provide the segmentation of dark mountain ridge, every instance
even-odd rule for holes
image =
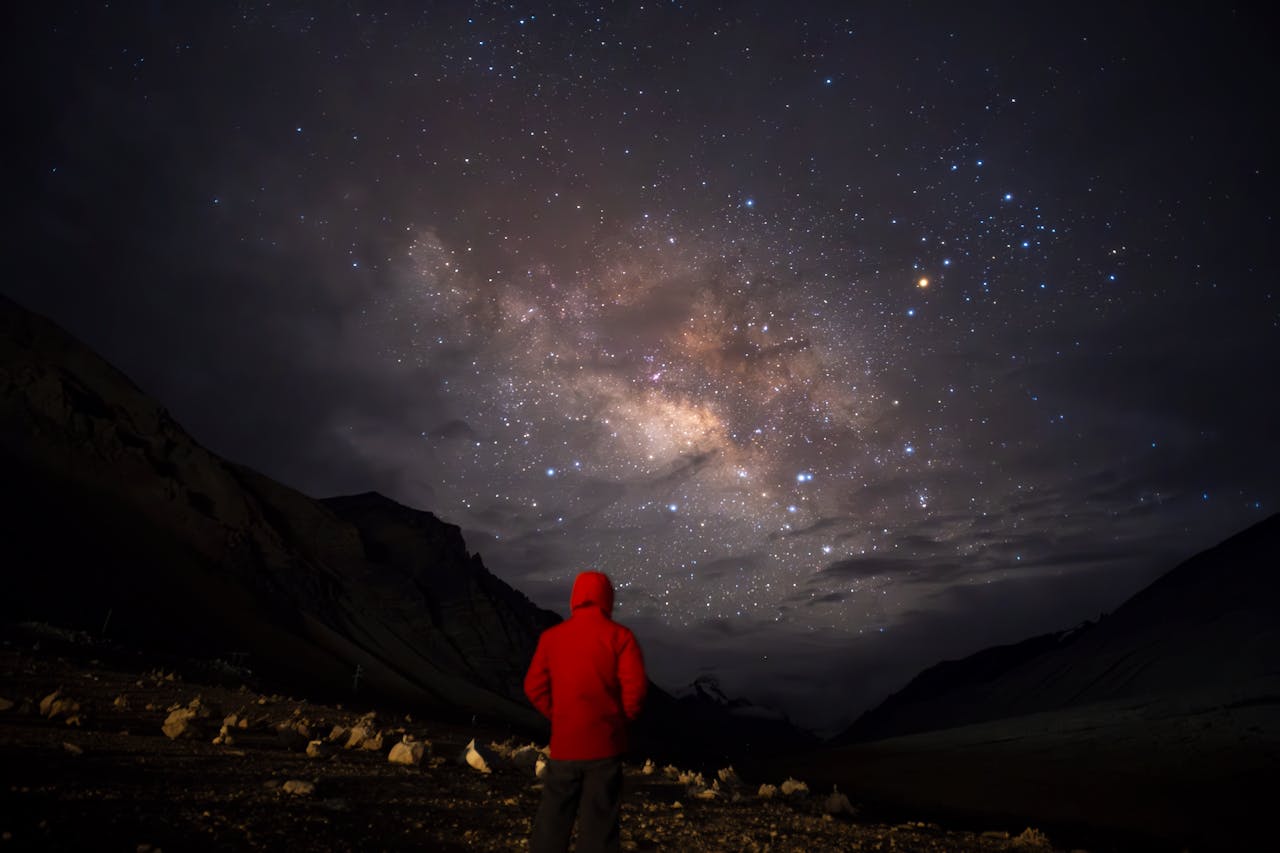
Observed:
[[[943,662],[929,668],[880,705],[866,712],[834,741],[840,743],[867,741],[1115,700],[1171,695],[1267,693],[1267,682],[1280,673],[1280,513],[1187,560],[1124,602],[1111,614],[1072,629],[982,651],[961,660]]]

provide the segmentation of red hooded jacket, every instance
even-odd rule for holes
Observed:
[[[626,750],[626,725],[639,715],[648,684],[641,651],[631,630],[611,620],[614,592],[607,575],[599,572],[583,572],[576,578],[571,596],[571,618],[543,632],[524,682],[525,693],[534,706],[551,721],[550,757],[555,760],[590,760],[618,756]]]

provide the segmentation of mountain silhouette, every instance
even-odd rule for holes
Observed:
[[[1167,695],[1230,694],[1232,702],[1271,694],[1280,671],[1280,513],[1185,561],[1127,600],[1110,615],[1072,629],[982,651],[961,660],[940,663],[922,673],[880,705],[867,712],[837,738],[837,742],[865,741],[1108,701]]]

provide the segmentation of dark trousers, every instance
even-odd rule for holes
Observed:
[[[548,761],[543,782],[542,797],[534,823],[530,845],[531,853],[564,853],[568,848],[575,817],[578,821],[577,853],[614,853],[620,850],[620,818],[623,775],[621,756],[588,761]]]

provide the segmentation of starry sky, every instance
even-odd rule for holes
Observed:
[[[206,446],[315,496],[376,490],[454,522],[496,575],[563,613],[572,576],[587,567],[608,571],[618,588],[618,618],[637,630],[658,683],[673,689],[701,674],[822,730],[838,728],[929,664],[1099,616],[1181,559],[1276,511],[1280,302],[1275,297],[1275,69],[1261,11],[1218,4],[808,3],[104,3],[23,4],[10,28],[14,112],[8,294],[77,333],[159,400]]]

